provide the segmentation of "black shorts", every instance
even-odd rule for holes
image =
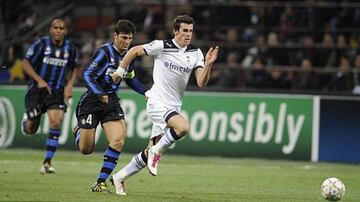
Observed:
[[[124,114],[123,110],[120,105],[119,101],[116,95],[109,95],[109,103],[105,104],[98,99],[95,95],[90,95],[81,98],[81,100],[77,106],[76,110],[76,114],[78,122],[80,128],[90,129],[92,128],[96,128],[100,121],[102,124],[109,121],[119,120],[124,119]]]
[[[40,118],[41,114],[45,113],[47,110],[52,109],[60,109],[66,111],[67,106],[66,105],[64,101],[64,94],[63,90],[52,90],[51,95],[48,92],[45,88],[41,88],[33,87],[28,90],[28,91],[25,97],[25,107],[27,115],[29,119],[35,119]]]

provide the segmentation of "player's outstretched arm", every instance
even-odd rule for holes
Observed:
[[[142,45],[139,45],[132,48],[128,51],[119,65],[119,66],[117,69],[111,76],[114,82],[117,83],[121,80],[120,79],[124,77],[126,72],[126,69],[134,59],[138,56],[142,56],[146,54],[144,50]]]
[[[142,95],[145,95],[146,90],[147,92],[147,87],[139,80],[136,77],[136,76],[133,64],[132,66],[131,64],[128,69],[127,73],[124,78],[125,81],[128,86],[132,89],[138,93]]]
[[[125,79],[126,84],[133,90],[142,95],[145,95],[145,93],[147,90],[146,86],[140,81],[135,77],[133,78]]]
[[[215,46],[217,47],[211,47],[208,51],[205,57],[205,61],[204,68],[197,68],[197,70],[195,72],[196,79],[197,81],[197,85],[201,88],[205,87],[209,81],[211,69],[218,56],[219,46]]]

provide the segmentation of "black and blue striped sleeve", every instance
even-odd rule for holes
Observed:
[[[125,83],[132,89],[138,93],[142,95],[145,95],[145,92],[148,90],[146,86],[142,83],[135,77],[135,73],[134,66],[132,63],[129,67],[128,71],[124,79],[125,79]]]
[[[105,71],[108,65],[109,60],[107,55],[106,52],[100,49],[95,53],[90,61],[89,65],[86,67],[83,73],[83,78],[85,82],[87,88],[94,94],[98,96],[104,95],[106,94],[99,84],[96,79]]]
[[[37,39],[30,47],[27,51],[24,57],[27,60],[33,65],[34,65],[36,61],[37,61],[40,56],[42,52],[42,46],[41,39]]]

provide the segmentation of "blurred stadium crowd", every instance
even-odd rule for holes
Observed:
[[[307,93],[360,94],[360,3],[356,0],[337,1],[333,0],[278,1],[204,0],[104,0],[100,1],[90,0],[69,1],[55,0],[44,1],[38,0],[1,0],[0,33],[1,52],[0,84],[25,84],[27,78],[22,72],[20,63],[25,52],[36,37],[48,34],[49,24],[54,17],[62,17],[66,20],[69,30],[69,37],[79,50],[79,67],[84,68],[95,49],[112,38],[112,26],[116,20],[123,18],[133,21],[137,27],[137,34],[132,45],[149,42],[154,39],[163,39],[171,37],[169,27],[172,18],[179,14],[188,14],[196,20],[193,43],[206,51],[210,45],[220,45],[220,56],[214,68],[209,86],[209,90],[242,91],[259,91]],[[151,86],[152,60],[145,57],[137,61],[138,71],[137,76],[147,84]],[[196,84],[192,79],[189,86]],[[77,85],[82,85],[81,78]]]

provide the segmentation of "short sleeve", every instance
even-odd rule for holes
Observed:
[[[25,59],[26,59],[32,63],[38,58],[41,51],[41,46],[42,48],[41,41],[40,39],[39,39],[35,41],[30,47],[27,51],[25,55]]]
[[[204,56],[201,50],[198,48],[197,53],[197,57],[195,65],[195,67],[199,67],[203,68],[204,66]]]
[[[147,55],[150,55],[157,56],[161,54],[164,48],[164,45],[162,40],[155,40],[147,44],[144,44],[143,47]]]

